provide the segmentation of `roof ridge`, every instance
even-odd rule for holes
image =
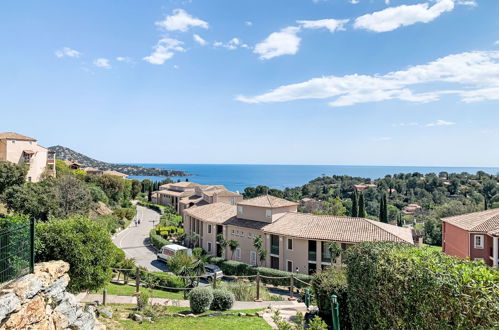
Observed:
[[[381,222],[365,218],[360,218],[375,226],[379,228],[390,235],[407,242],[405,239],[389,231],[382,225],[381,226]],[[387,225],[394,226],[387,223],[382,223]],[[397,225],[396,227],[398,227]]]

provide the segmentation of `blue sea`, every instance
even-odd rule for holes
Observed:
[[[287,187],[296,187],[307,183],[311,180],[321,176],[344,175],[374,179],[383,177],[388,174],[409,173],[417,172],[424,173],[437,173],[444,171],[451,173],[460,173],[464,172],[475,173],[480,170],[492,174],[499,174],[499,167],[490,168],[468,167],[428,167],[406,166],[352,166],[330,165],[245,165],[235,164],[231,165],[225,164],[131,164],[147,167],[162,168],[183,171],[191,175],[188,180],[202,184],[220,184],[233,191],[243,192],[246,187],[264,185],[281,190]],[[164,179],[166,177],[151,177],[137,176],[132,178],[141,180],[146,178],[156,181]],[[179,179],[184,181],[186,177],[170,177],[175,181]]]

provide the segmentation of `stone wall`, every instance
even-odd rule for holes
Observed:
[[[29,274],[15,281],[0,291],[0,330],[21,329],[36,329],[51,330],[58,329],[91,330],[106,329],[103,325],[98,322],[95,315],[95,310],[93,306],[85,306],[78,304],[74,295],[65,291],[69,281],[69,277],[67,273],[70,265],[62,260],[36,264],[34,274]]]

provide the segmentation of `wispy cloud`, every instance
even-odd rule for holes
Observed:
[[[129,57],[118,56],[117,58],[116,56],[116,61],[128,63],[132,62],[132,59]]]
[[[387,8],[383,10],[361,16],[356,19],[354,25],[355,29],[364,29],[376,32],[384,32],[391,31],[403,26],[411,25],[417,23],[427,23],[435,19],[444,13],[454,9],[454,0],[438,0],[435,4],[430,7],[429,3],[424,3],[413,5],[402,5],[400,6]]]
[[[79,57],[81,53],[79,51],[72,49],[68,47],[63,47],[63,48],[56,51],[55,52],[55,56],[59,58],[68,57]]]
[[[193,37],[194,41],[200,45],[203,46],[207,44],[206,40],[205,40],[200,36],[198,34],[194,34]]]
[[[278,32],[271,33],[264,41],[255,45],[254,53],[258,54],[260,59],[265,60],[284,55],[293,55],[297,53],[300,44],[301,38],[297,36],[297,34],[301,28],[291,26],[285,28]]]
[[[442,94],[458,94],[463,102],[474,102],[486,100],[499,100],[499,51],[474,51],[450,55],[422,65],[412,66],[405,70],[390,72],[386,74],[365,75],[355,74],[340,76],[330,76],[315,78],[299,83],[281,86],[266,93],[252,97],[242,96],[236,96],[238,100],[249,103],[283,102],[304,99],[319,99],[336,98],[328,104],[334,106],[343,106],[371,102],[377,102],[395,99],[413,102],[429,102],[438,100]],[[414,92],[409,88],[431,83],[441,83],[438,87],[432,86],[430,91],[424,92]]]
[[[110,65],[109,59],[103,58],[99,58],[95,60],[94,59],[93,64],[96,66],[101,68],[110,69],[111,67],[111,63]]]
[[[213,45],[215,47],[222,47],[230,50],[234,50],[238,48],[250,48],[247,44],[243,43],[239,38],[235,37],[236,38],[233,38],[227,42],[226,43],[218,41],[214,42]]]
[[[142,59],[152,64],[158,65],[162,65],[168,60],[173,57],[175,52],[181,52],[186,50],[182,46],[183,42],[175,39],[169,38],[166,38],[159,40],[157,44],[153,48],[154,50],[152,54]]]
[[[443,120],[437,120],[434,122],[432,122],[425,125],[427,127],[447,126],[451,126],[456,125],[456,124],[457,123]]]
[[[345,30],[345,24],[350,20],[346,19],[339,19],[341,20],[333,19],[322,19],[320,20],[298,20],[297,23],[301,25],[302,28],[309,29],[316,29],[325,28],[329,30],[330,32],[334,32],[340,30]]]
[[[499,45],[499,40],[498,40],[494,42],[495,45]]]
[[[164,29],[168,31],[178,31],[185,32],[192,27],[198,27],[202,28],[207,29],[209,26],[207,22],[200,19],[192,16],[183,9],[174,9],[172,15],[166,16],[164,20],[155,23],[157,25]]]
[[[478,3],[474,0],[457,0],[456,4],[457,3],[459,5],[464,5],[474,7],[478,6]]]
[[[249,27],[253,25],[253,22],[251,21],[245,21],[244,24]]]

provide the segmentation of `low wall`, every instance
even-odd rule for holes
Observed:
[[[22,277],[0,291],[0,330],[21,329],[33,329],[53,330],[57,329],[92,330],[106,329],[95,317],[95,308],[91,306],[84,307],[76,302],[76,297],[72,294],[65,291],[69,281],[69,277],[67,273],[69,269],[69,264],[63,261],[53,261],[35,265],[35,272]]]

